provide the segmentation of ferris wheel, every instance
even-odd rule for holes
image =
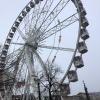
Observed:
[[[84,55],[88,50],[86,45],[86,41],[89,37],[89,35],[87,29],[86,29],[89,24],[89,23],[86,17],[86,11],[83,6],[81,0],[31,0],[24,8],[18,16],[14,22],[8,34],[5,42],[2,49],[0,59],[0,93],[2,100],[5,98],[8,100],[12,100],[12,96],[17,96],[21,95],[22,97],[23,98],[18,100],[29,100],[29,96],[25,96],[28,95],[32,96],[32,92],[34,97],[34,98],[38,98],[37,92],[38,90],[37,86],[37,82],[42,71],[46,76],[47,74],[47,69],[46,65],[48,61],[52,64],[56,63],[59,67],[65,71],[60,75],[59,76],[60,91],[64,93],[65,91],[66,95],[70,93],[70,83],[78,81],[77,69],[83,67],[84,65],[82,57],[83,53]]]

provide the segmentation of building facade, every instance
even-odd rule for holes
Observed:
[[[63,100],[87,100],[86,95],[85,93],[80,93],[74,96],[67,96],[63,97]],[[100,100],[100,92],[96,92],[92,93],[89,93],[90,99],[91,100]]]

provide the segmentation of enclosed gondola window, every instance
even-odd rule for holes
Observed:
[[[27,13],[28,12],[22,11],[22,16],[25,17]]]
[[[87,18],[82,16],[81,21],[83,28],[86,28],[89,24],[88,20],[87,19]]]
[[[31,9],[29,6],[26,6],[26,10],[28,13]]]
[[[31,0],[30,5],[31,8],[35,7],[34,1],[33,3]]]
[[[21,22],[17,22],[16,20],[15,25],[15,27],[18,27],[20,23]]]
[[[9,35],[10,38],[13,38],[14,34],[15,33],[10,32]]]
[[[81,7],[80,9],[82,17],[83,16],[85,16],[87,14],[85,8]]]
[[[81,0],[77,0],[80,7],[83,7],[82,1]]]
[[[5,55],[6,57],[7,53],[7,49],[3,49],[2,51],[2,55]]]
[[[20,22],[24,19],[23,18],[22,16],[19,16],[18,19]]]
[[[7,38],[6,43],[10,44],[11,40],[11,38]]]
[[[39,0],[35,0],[35,3],[38,4],[39,2]]]
[[[86,45],[84,41],[80,42],[79,41],[78,47],[78,51],[83,54],[87,52],[88,50]]]
[[[85,29],[81,29],[81,37],[84,41],[85,40],[89,38],[89,34],[87,30]]]
[[[70,82],[77,82],[78,80],[77,72],[73,70],[72,70],[68,72],[68,78]]]
[[[76,56],[75,58],[74,56],[74,60],[73,63],[74,61],[74,65],[76,68],[80,68],[84,66],[83,60],[81,56]]]
[[[16,32],[16,27],[12,27],[12,32]]]
[[[4,46],[4,49],[8,49],[9,48],[9,44],[7,42]]]
[[[70,88],[69,84],[63,83],[64,84],[60,84],[60,93],[61,95],[65,95],[65,96],[69,94],[70,94]]]

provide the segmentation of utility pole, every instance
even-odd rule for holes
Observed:
[[[86,86],[84,80],[83,82],[84,88],[86,96],[86,99],[89,100],[90,100],[90,98],[87,87]]]

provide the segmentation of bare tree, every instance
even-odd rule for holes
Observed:
[[[57,87],[56,89],[58,83],[58,79],[59,75],[62,71],[61,71],[60,67],[57,67],[59,66],[55,64],[50,62],[49,60],[46,64],[46,67],[47,73],[48,74],[44,75],[43,80],[44,83],[45,81],[44,87],[45,85],[45,90],[47,90],[49,95],[49,100],[52,100],[52,95],[54,91],[57,91]]]

